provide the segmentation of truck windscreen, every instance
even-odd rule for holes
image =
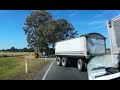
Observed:
[[[115,34],[117,47],[120,47],[120,21],[114,21],[113,24],[113,26]]]

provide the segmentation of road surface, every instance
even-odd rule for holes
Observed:
[[[50,64],[47,65],[35,78],[35,80],[88,80],[87,72],[82,72],[78,71],[78,69],[74,67],[67,67],[57,66],[55,60],[55,58],[51,58],[53,59],[46,59],[51,61]]]

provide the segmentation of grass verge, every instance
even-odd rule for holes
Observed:
[[[0,80],[33,80],[35,76],[36,76],[39,71],[40,73],[40,70],[44,68],[49,62],[50,61],[45,61],[43,60],[30,58],[18,57],[0,57]],[[28,72],[26,75],[25,70],[25,63],[26,59],[28,63]]]

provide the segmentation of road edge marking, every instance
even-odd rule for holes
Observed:
[[[46,80],[45,79],[48,73],[51,68],[51,66],[52,66],[54,61],[53,61],[44,75],[42,79],[42,80]]]

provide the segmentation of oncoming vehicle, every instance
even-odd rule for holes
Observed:
[[[120,80],[120,16],[118,16],[112,19],[107,21],[108,35],[109,35],[110,45],[111,54],[100,56],[95,57],[92,59],[90,61],[87,66],[87,68],[89,80]]]
[[[106,38],[102,35],[98,33],[88,33],[90,34],[86,34],[79,36],[81,37],[66,40],[58,42],[56,42],[55,46],[55,50],[56,60],[58,65],[61,65],[65,67],[69,65],[70,64],[76,64],[79,70],[82,71],[80,70],[85,70],[86,68],[86,66],[90,59],[91,58],[95,56],[104,55],[105,53],[106,47],[105,42]]]

